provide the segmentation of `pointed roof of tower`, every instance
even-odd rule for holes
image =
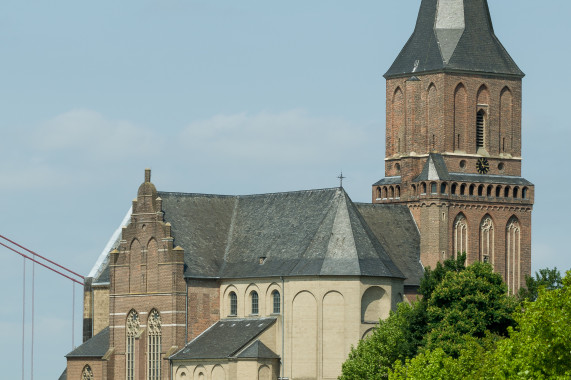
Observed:
[[[433,72],[475,72],[523,77],[524,73],[519,68],[495,35],[491,19],[487,0],[422,0],[416,26],[412,35],[390,68],[385,74],[385,78],[401,76],[407,76],[414,73]]]

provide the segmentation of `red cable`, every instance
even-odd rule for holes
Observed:
[[[32,258],[8,246],[0,242],[0,245],[5,247],[18,254],[54,272],[61,275],[74,282],[79,284],[80,285],[84,286],[84,283],[83,283],[56,270]]]
[[[44,260],[65,270],[79,277],[83,280],[84,280],[84,276],[72,271],[71,270],[56,263],[40,255],[33,251],[28,249],[9,239],[1,235],[0,234],[0,238],[1,238],[21,248],[34,255],[39,257]]]

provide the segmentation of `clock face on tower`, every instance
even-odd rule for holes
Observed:
[[[487,159],[488,158],[482,157],[480,158],[479,158],[476,164],[476,167],[478,171],[478,173],[483,174],[487,174],[489,171],[489,163]]]

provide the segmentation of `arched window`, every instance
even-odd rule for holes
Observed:
[[[278,290],[274,290],[272,293],[273,307],[273,313],[275,314],[279,314],[281,309],[281,299],[280,294]]]
[[[237,296],[235,292],[231,292],[229,295],[230,307],[230,315],[232,316],[236,316],[237,314]]]
[[[161,376],[161,340],[162,336],[161,329],[161,318],[159,313],[157,310],[153,309],[149,315],[148,321],[147,358],[147,372],[149,380],[160,380]]]
[[[500,191],[502,191],[502,187],[501,186],[497,186],[496,189],[495,196],[497,197],[501,197],[502,192]]]
[[[431,193],[433,194],[437,194],[437,185],[434,181],[432,184],[431,182]]]
[[[474,183],[473,185],[472,183],[469,188],[469,195],[472,196],[474,195],[475,187]]]
[[[380,187],[378,187],[377,190],[377,199],[381,199],[382,197],[382,191]]]
[[[255,290],[250,293],[251,297],[251,314],[256,315],[259,313],[259,301],[258,294]]]
[[[484,186],[485,185],[480,185],[478,188],[478,196],[483,196]]]
[[[509,221],[506,230],[506,272],[505,276],[506,282],[512,293],[515,293],[519,287],[520,281],[520,224],[516,217],[512,217]]]
[[[422,185],[422,194],[425,195],[427,191],[427,187],[426,183],[423,182]]]
[[[447,194],[447,183],[442,183],[441,186],[441,194]]]
[[[476,149],[484,148],[485,138],[485,112],[484,110],[480,110],[477,114],[476,123]]]
[[[491,186],[490,184],[487,188],[487,196],[490,197],[492,196],[493,188],[492,184]]]
[[[138,314],[136,311],[132,310],[128,315],[126,325],[126,380],[135,380],[135,367],[136,367],[134,351],[135,345],[135,337],[139,334],[140,326],[140,322]]]
[[[452,195],[456,195],[457,190],[457,186],[458,186],[455,182],[453,185],[452,183],[451,189],[451,193]]]
[[[516,199],[518,198],[519,194],[519,187],[514,187],[513,192],[513,198]]]
[[[466,218],[463,213],[459,213],[455,220],[454,227],[454,258],[457,258],[458,253],[468,252],[468,227]]]
[[[510,187],[508,186],[506,186],[504,190],[504,197],[507,198],[509,197],[510,193]]]
[[[416,185],[413,184],[412,186],[411,184],[412,196],[416,196],[417,194],[417,190]]]
[[[490,216],[486,215],[483,219],[480,226],[480,257],[481,261],[485,262],[489,262],[494,264],[494,246],[495,242],[494,227],[493,222]]]
[[[460,195],[463,195],[461,196],[465,195],[466,185],[467,184],[462,184],[460,188]]]
[[[86,365],[83,369],[81,377],[81,380],[94,380],[94,377],[91,369],[89,365]]]
[[[397,185],[395,189],[395,193],[396,191],[395,195],[396,199],[400,199],[400,186]]]
[[[394,197],[394,187],[392,186],[390,186],[390,199],[393,199]]]
[[[522,197],[523,199],[527,199],[528,197],[528,188],[526,187],[524,187],[522,191]]]

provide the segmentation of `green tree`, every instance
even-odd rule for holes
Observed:
[[[466,337],[484,338],[488,333],[507,337],[508,327],[514,326],[515,322],[512,315],[517,304],[515,299],[507,295],[507,288],[499,274],[493,272],[491,265],[477,262],[458,272],[448,272],[443,279],[436,287],[427,303],[428,327],[429,331],[425,337],[427,349],[442,348],[446,354],[458,357],[460,350],[466,342]]]
[[[561,289],[562,285],[562,277],[560,272],[559,272],[556,267],[552,269],[546,268],[535,273],[535,278],[526,275],[526,287],[519,290],[518,297],[522,300],[534,301],[537,299],[539,290],[542,286],[549,290]]]
[[[517,328],[510,331],[510,338],[498,343],[498,348],[494,356],[498,369],[498,378],[505,379],[571,379],[571,271],[568,271],[562,282],[562,288],[553,290],[543,287],[539,288],[537,300],[533,302],[526,301],[523,306],[523,310],[516,314]]]

